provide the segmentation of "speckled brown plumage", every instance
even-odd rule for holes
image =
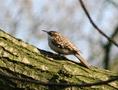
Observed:
[[[75,45],[70,42],[67,38],[62,35],[61,34],[61,33],[54,31],[48,31],[42,30],[45,32],[47,32],[48,36],[48,43],[51,49],[60,54],[68,55],[72,54],[76,56],[80,61],[82,64],[88,68],[89,68],[89,66],[85,59],[84,59],[80,53],[80,52],[75,46]]]

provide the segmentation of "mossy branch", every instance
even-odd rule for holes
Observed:
[[[0,87],[2,90],[11,89],[23,89],[30,90],[28,89],[41,90],[65,90],[70,89],[75,90],[87,90],[85,89],[93,90],[97,90],[95,89],[102,90],[113,90],[118,89],[118,80],[110,83],[106,83],[105,85],[100,85],[92,87],[93,86],[87,87],[78,87],[70,86],[72,87],[57,86],[53,86],[43,85],[36,83],[22,82],[24,81],[16,79],[9,78],[11,77],[19,78],[29,80],[41,81],[49,83],[69,83],[76,84],[89,83],[93,83],[99,81],[104,81],[109,79],[112,77],[116,76],[116,74],[115,74],[110,71],[94,68],[96,67],[91,67],[91,69],[88,69],[76,63],[72,62],[68,60],[64,57],[42,50],[38,49],[35,47],[26,43],[19,39],[17,39],[12,36],[1,30],[0,31],[0,78]],[[4,76],[11,76],[8,78],[4,78],[6,77]]]

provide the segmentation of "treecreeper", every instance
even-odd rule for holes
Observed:
[[[41,30],[47,33],[48,35],[48,43],[50,48],[54,51],[59,54],[66,55],[73,55],[77,57],[80,61],[81,64],[85,66],[85,67],[90,69],[90,67],[88,63],[84,58],[80,52],[80,50],[78,50],[74,44],[69,41],[69,39],[68,39],[61,34],[61,33],[55,31],[51,31]]]

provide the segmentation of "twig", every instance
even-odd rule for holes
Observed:
[[[113,40],[111,40],[113,39],[109,37],[96,25],[90,16],[82,0],[78,0],[80,3],[84,11],[90,22],[97,31],[106,38],[107,38],[107,40],[111,42],[117,47],[118,47],[118,44]]]
[[[111,42],[107,42],[104,46],[105,55],[104,56],[104,67],[105,69],[109,69],[110,56],[110,53],[112,45]],[[112,38],[113,39],[117,34],[118,36],[118,27],[117,27],[112,34],[110,38]]]

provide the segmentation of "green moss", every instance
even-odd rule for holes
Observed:
[[[47,57],[39,52],[37,48],[24,42],[21,40],[17,39],[6,33],[0,30],[0,72],[3,72],[8,75],[11,75],[28,79],[32,79],[39,80],[46,82],[52,82],[61,83],[59,82],[68,83],[79,83],[79,84],[87,82],[96,82],[102,80],[107,80],[111,77],[117,75],[109,71],[105,70],[96,68],[95,67],[91,67],[91,69],[88,69],[75,63],[65,60],[55,60],[52,58]],[[9,88],[11,86],[16,89],[16,88],[25,89],[29,90],[27,89],[33,90],[31,89],[38,90],[67,90],[71,88],[69,87],[57,87],[59,86],[52,87],[44,86],[36,84],[23,82],[16,80],[7,79],[3,78],[4,83],[5,83],[3,86],[2,82],[2,77],[0,80],[0,87],[4,86],[6,83]],[[105,85],[88,87],[73,87],[72,86],[73,90],[116,90],[114,89],[118,88],[118,81],[113,82],[115,83]],[[9,85],[8,82],[9,81],[10,83]]]

